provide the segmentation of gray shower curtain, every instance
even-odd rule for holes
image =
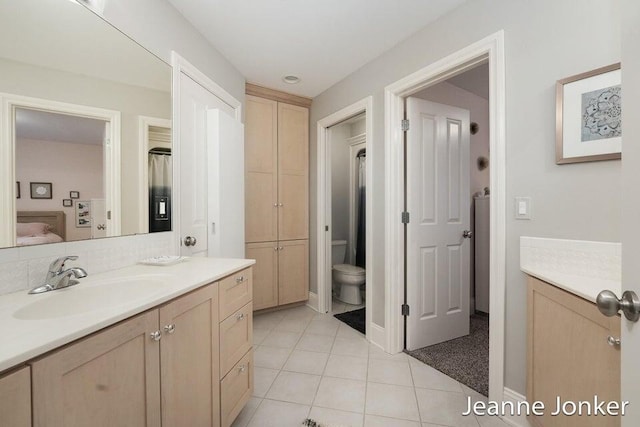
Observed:
[[[162,154],[149,153],[149,170],[148,174],[149,186],[149,232],[171,231],[171,190],[172,168],[172,159],[170,153]]]
[[[358,159],[358,210],[356,242],[356,255],[355,264],[360,267],[366,268],[366,228],[365,230],[366,222],[366,150],[361,150],[358,154],[357,161]]]

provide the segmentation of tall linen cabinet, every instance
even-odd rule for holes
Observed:
[[[309,276],[309,187],[308,180],[309,158],[309,109],[299,102],[295,105],[284,101],[299,98],[265,89],[266,96],[246,95],[245,129],[245,223],[246,257],[257,260],[254,269],[254,311],[308,300]],[[305,97],[302,102],[309,102]]]

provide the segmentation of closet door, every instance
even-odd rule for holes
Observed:
[[[278,297],[280,305],[308,300],[308,287],[309,269],[308,240],[300,240],[296,241],[283,241],[279,242],[278,258],[278,277],[279,289]]]
[[[278,189],[279,193],[278,224],[278,240],[308,239],[308,162],[309,110],[306,108],[282,103],[278,103]]]
[[[253,306],[254,310],[258,310],[278,306],[278,242],[274,242],[258,243],[251,243],[246,245],[246,257],[250,259],[255,259],[256,263],[253,268]]]
[[[245,242],[261,242],[277,240],[278,236],[278,193],[278,176],[277,172],[278,164],[278,102],[247,95],[246,100],[245,128]]]

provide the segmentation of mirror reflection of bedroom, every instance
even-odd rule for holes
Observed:
[[[17,225],[16,230],[16,245],[20,246],[82,240],[107,236],[104,181],[105,159],[104,145],[109,122],[93,118],[25,108],[15,108],[15,156]]]

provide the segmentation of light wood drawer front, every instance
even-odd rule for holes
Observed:
[[[230,371],[221,382],[221,423],[222,427],[226,427],[230,426],[251,396],[253,392],[253,352],[251,349]]]
[[[219,286],[220,314],[220,320],[225,319],[248,303],[252,300],[252,269],[249,268],[233,274],[221,280]]]
[[[252,322],[252,303],[249,303],[223,321],[220,325],[220,364],[221,376],[226,375],[229,371],[247,352],[251,348],[253,331]]]

